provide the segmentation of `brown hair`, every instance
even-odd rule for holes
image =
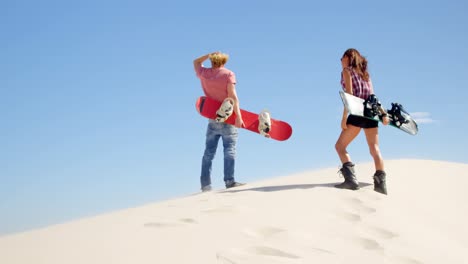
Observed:
[[[218,53],[214,53],[210,54],[209,58],[211,62],[213,68],[218,68],[224,65],[228,61],[229,57],[229,55],[224,53],[216,52]]]
[[[367,67],[368,62],[366,58],[361,55],[358,50],[351,48],[344,52],[343,57],[345,56],[349,58],[349,66],[353,68],[358,74],[358,75],[366,81],[369,81],[370,77],[369,73],[368,72],[368,65]]]

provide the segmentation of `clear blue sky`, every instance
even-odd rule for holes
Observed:
[[[348,48],[356,48],[367,57],[376,92],[383,103],[400,102],[420,120],[420,134],[411,136],[391,127],[382,127],[380,134],[381,148],[385,159],[417,158],[468,162],[466,133],[468,112],[466,105],[468,77],[468,1],[308,1],[129,1],[47,1],[2,0],[0,4],[0,184],[0,234],[22,231],[198,192],[201,157],[204,149],[206,122],[194,109],[195,99],[203,93],[192,69],[192,59],[212,51],[224,51],[232,57],[226,66],[237,73],[237,89],[242,108],[253,111],[268,108],[274,117],[290,122],[295,132],[287,142],[272,141],[245,130],[240,131],[236,175],[239,181],[247,182],[309,170],[340,166],[333,146],[339,134],[342,105],[338,94],[342,53]],[[372,161],[362,135],[348,148],[355,162]],[[212,175],[215,188],[222,188],[222,149],[218,148]],[[370,175],[359,175],[362,181],[371,181]]]

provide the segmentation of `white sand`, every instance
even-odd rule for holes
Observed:
[[[386,161],[389,196],[374,192],[372,183],[373,163],[357,164],[356,169],[363,188],[357,191],[341,190],[331,187],[342,180],[337,173],[337,168],[309,172],[252,183],[240,188],[199,194],[54,226],[29,232],[0,237],[0,264],[55,264],[94,263],[104,264],[133,263],[138,264],[201,263],[205,264],[216,263],[234,264],[253,263],[402,263],[406,264],[429,263],[468,263],[468,164],[419,160]]]

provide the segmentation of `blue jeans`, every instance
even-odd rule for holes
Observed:
[[[211,185],[211,180],[212,162],[215,156],[219,139],[222,138],[224,151],[224,181],[227,183],[234,181],[234,172],[236,151],[236,147],[238,132],[236,127],[225,123],[218,123],[212,120],[209,120],[206,135],[206,144],[202,162],[201,175],[200,179],[202,188]]]

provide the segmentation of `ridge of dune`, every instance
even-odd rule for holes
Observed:
[[[373,163],[357,163],[356,170],[362,189],[355,191],[335,189],[333,185],[343,180],[337,173],[337,168],[315,170],[249,183],[243,187],[198,194],[114,212],[31,231],[0,237],[0,263],[17,264],[28,263],[68,263],[232,263],[397,263],[408,264],[431,263],[468,263],[468,229],[464,227],[468,221],[468,195],[464,189],[468,182],[468,164],[427,160],[405,160],[386,160],[388,196],[374,192],[372,183]]]

